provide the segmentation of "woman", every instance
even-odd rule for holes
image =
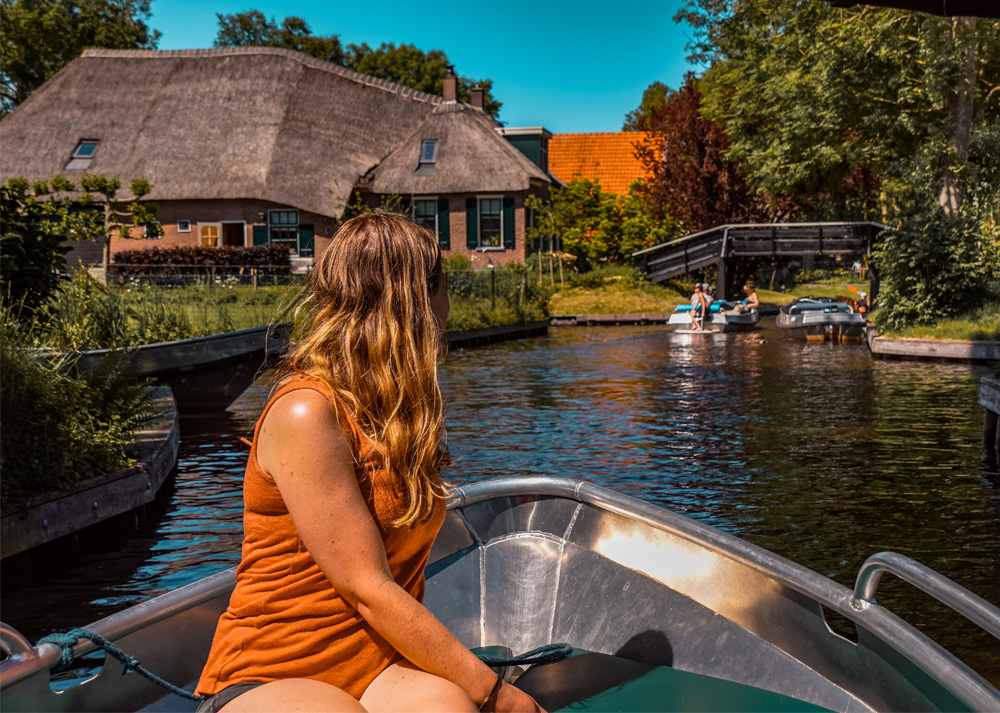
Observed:
[[[744,286],[744,290],[747,296],[743,302],[744,306],[747,310],[751,310],[759,308],[759,299],[755,289],[754,283],[751,281]]]
[[[437,241],[427,230],[399,216],[367,214],[344,223],[311,275],[300,310],[308,311],[308,328],[286,362],[284,377],[258,422],[244,479],[245,534],[236,587],[219,625],[197,691],[211,696],[198,711],[414,711],[539,711],[532,698],[503,682],[422,606],[425,563],[445,512],[440,467],[447,463],[443,447],[443,406],[436,376],[449,304]]]

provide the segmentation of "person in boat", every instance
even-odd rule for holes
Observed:
[[[744,286],[744,290],[747,296],[743,303],[744,308],[747,312],[760,307],[759,298],[755,290],[754,282],[750,281]]]
[[[703,292],[701,283],[696,283],[694,289],[690,302],[692,307],[691,311],[692,329],[696,331],[702,330],[702,320],[709,314],[709,303]]]
[[[862,291],[863,292],[859,292],[859,296],[856,302],[856,308],[858,312],[862,314],[866,314],[869,310],[869,305],[868,298],[866,293]]]
[[[283,375],[256,426],[244,482],[244,539],[236,586],[226,612],[222,615],[196,692],[209,696],[197,709],[202,713],[256,711],[541,711],[531,697],[503,681],[422,605],[428,554],[445,516],[445,487],[439,471],[449,462],[444,442],[443,407],[437,376],[449,303],[438,243],[428,230],[400,216],[368,213],[345,222],[310,275],[297,315],[305,315],[305,329],[283,364]]]

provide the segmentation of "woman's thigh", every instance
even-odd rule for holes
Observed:
[[[366,709],[349,694],[335,686],[310,679],[286,679],[265,684],[240,695],[224,706],[219,713],[258,713],[265,711],[276,713],[363,713]]]
[[[361,697],[361,702],[367,711],[374,713],[393,711],[400,713],[418,713],[428,711],[474,713],[477,707],[462,688],[445,679],[422,670],[407,661],[401,661],[387,668],[372,682]]]

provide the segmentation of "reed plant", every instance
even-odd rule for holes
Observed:
[[[0,471],[0,495],[5,505],[22,501],[40,493],[69,487],[76,483],[131,464],[130,448],[134,442],[133,432],[144,423],[151,413],[148,384],[134,375],[126,366],[127,353],[113,354],[103,361],[92,374],[82,374],[77,369],[77,357],[70,352],[44,355],[35,348],[42,326],[33,320],[22,320],[20,311],[4,300],[0,305],[0,431]]]

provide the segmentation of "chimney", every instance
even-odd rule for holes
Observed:
[[[483,109],[484,94],[484,90],[482,86],[476,83],[471,90],[471,105],[476,108]]]
[[[454,72],[454,65],[448,65],[446,75],[443,84],[443,98],[445,102],[453,102],[457,101],[457,78]]]

